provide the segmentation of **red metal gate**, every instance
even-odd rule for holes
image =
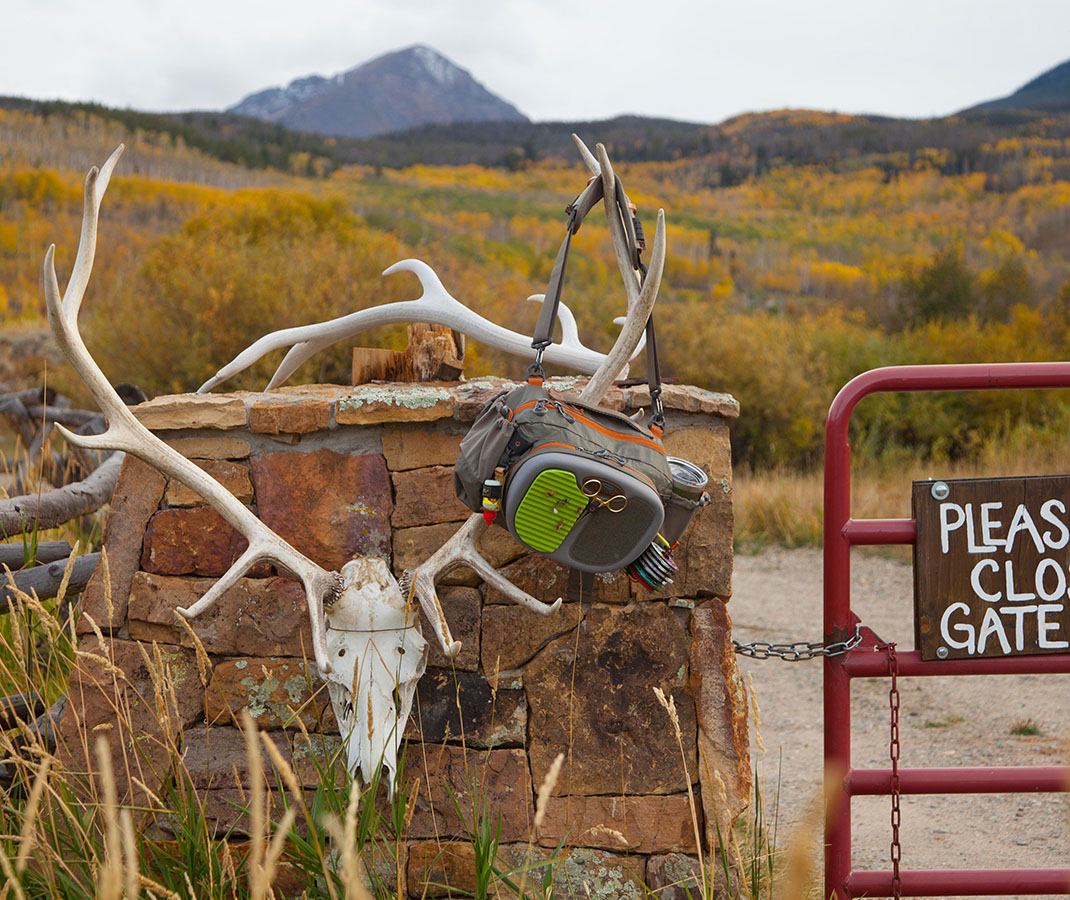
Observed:
[[[847,653],[824,659],[824,742],[827,785],[825,879],[825,898],[920,896],[1043,894],[1070,894],[1070,869],[1008,869],[852,871],[851,865],[851,799],[854,795],[893,794],[893,769],[852,769],[851,764],[850,679],[889,676],[889,654],[874,652],[877,638],[863,626],[861,645]],[[824,636],[825,644],[847,640],[860,622],[851,609],[850,580],[851,546],[915,543],[914,519],[852,519],[850,513],[850,451],[847,426],[858,402],[869,394],[881,392],[1070,388],[1070,363],[1019,363],[888,367],[869,371],[848,382],[832,403],[827,420],[824,483]],[[1027,767],[897,769],[899,794],[1053,792],[1070,790],[1070,767]],[[896,651],[898,677],[992,674],[1070,673],[1070,654],[939,661],[922,661],[919,651]]]

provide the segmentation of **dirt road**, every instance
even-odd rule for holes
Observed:
[[[1070,730],[1070,678],[1063,676],[979,676],[951,678],[905,679],[900,683],[902,766],[1057,765],[1067,761]],[[903,797],[902,864],[904,868],[942,868],[1061,867],[1070,864],[1067,795],[1019,794]],[[780,754],[780,845],[820,791],[822,764],[821,662],[751,661],[740,657],[741,668],[754,678],[761,710],[761,730],[766,749],[763,781],[768,804],[775,794]],[[821,639],[821,553],[816,550],[769,550],[735,557],[734,595],[729,607],[737,640],[782,642]],[[856,553],[852,562],[853,608],[880,637],[913,649],[911,567],[902,562]],[[856,680],[852,696],[854,767],[888,767],[889,731],[888,681]],[[853,803],[854,868],[890,869],[890,802],[888,797],[862,797]],[[1035,725],[1039,734],[1015,735],[1014,730],[1031,731]]]

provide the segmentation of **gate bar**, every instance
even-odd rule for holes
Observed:
[[[1066,654],[1053,654],[1013,657],[967,658],[943,661],[937,660],[923,661],[919,651],[901,651],[897,649],[899,675],[915,677],[938,676],[1012,674],[1070,674],[1070,657]],[[864,646],[858,648],[853,655],[843,655],[841,669],[850,678],[888,676],[888,665],[885,657]]]
[[[845,640],[854,632],[850,599],[850,548],[853,543],[910,543],[913,520],[851,520],[849,421],[855,406],[866,396],[876,392],[1070,388],[1070,362],[1024,363],[900,366],[873,369],[854,378],[840,390],[830,407],[826,424],[824,482],[824,639],[827,644]],[[850,772],[850,681],[853,676],[887,676],[887,659],[868,648],[857,648],[841,656],[824,659],[825,762],[830,786],[838,781],[836,774]],[[1070,893],[1070,870],[949,870],[945,872],[902,872],[902,894],[942,896],[961,894]],[[839,800],[831,798],[826,810],[825,897],[842,898],[864,894],[887,896],[891,894],[891,873],[851,871],[851,798],[840,784]],[[897,653],[900,675],[933,675],[1070,672],[1070,654],[999,659],[922,662],[917,651]]]
[[[1070,891],[1070,869],[974,869],[970,870],[900,870],[901,893],[905,896],[924,896],[928,897],[966,895],[977,896],[1031,894],[1064,894]],[[851,873],[845,886],[847,897],[892,897],[892,871],[861,871]]]
[[[848,519],[841,532],[845,541],[851,545],[896,544],[914,544],[916,535],[916,523],[914,519]]]
[[[1070,792],[1070,767],[1009,766],[1005,767],[951,767],[898,769],[900,793],[907,794],[1004,793],[1055,792]],[[890,794],[892,789],[892,774],[890,769],[851,769],[846,780],[850,795]]]

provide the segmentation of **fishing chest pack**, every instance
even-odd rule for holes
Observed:
[[[593,573],[624,569],[633,580],[655,591],[670,583],[677,567],[670,553],[698,508],[708,503],[705,472],[691,463],[667,455],[660,439],[664,424],[660,378],[652,317],[647,323],[646,351],[653,414],[648,428],[620,413],[582,401],[579,397],[545,387],[541,358],[552,339],[570,242],[588,211],[602,198],[602,179],[596,177],[570,207],[566,235],[554,266],[532,344],[537,353],[525,384],[499,393],[484,406],[462,443],[454,474],[456,496],[472,510],[483,513],[487,522],[502,525],[526,546],[580,572]],[[646,274],[639,257],[643,248],[642,228],[617,178],[614,201],[625,228],[634,269]]]

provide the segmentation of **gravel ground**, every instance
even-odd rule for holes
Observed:
[[[1068,760],[1067,676],[967,676],[901,680],[901,765],[913,767],[989,765],[1059,765]],[[1062,867],[1070,863],[1067,795],[995,794],[903,797],[902,809],[902,864],[904,868]],[[769,806],[780,778],[779,846],[786,847],[788,834],[820,794],[822,763],[821,661],[790,663],[772,659],[761,661],[740,658],[741,669],[752,676],[759,701],[765,752],[762,781]],[[822,567],[820,550],[774,550],[735,557],[734,595],[729,607],[737,641],[820,640]],[[856,552],[852,560],[853,609],[879,637],[913,649],[911,566],[904,562]],[[889,738],[888,680],[862,678],[854,683],[852,698],[852,764],[857,767],[888,767]],[[853,868],[890,869],[890,798],[862,797],[852,803]],[[1037,724],[1039,735],[1015,736],[1011,730],[1028,719]]]

